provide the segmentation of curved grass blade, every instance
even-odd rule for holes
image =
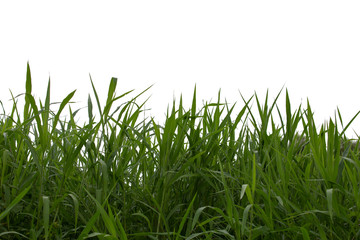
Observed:
[[[187,209],[184,216],[183,217],[180,224],[176,237],[176,240],[178,240],[180,236],[180,234],[185,223],[192,207],[197,195],[196,193],[192,200]]]
[[[17,196],[15,198],[10,204],[0,215],[0,221],[7,216],[12,209],[19,203],[30,189],[31,189],[32,185],[31,185],[26,188]]]

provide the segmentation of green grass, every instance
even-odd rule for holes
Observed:
[[[155,119],[142,119],[144,104],[136,101],[147,89],[129,100],[121,103],[125,96],[131,96],[131,91],[119,96],[115,94],[117,79],[111,79],[105,107],[101,105],[95,87],[91,81],[95,102],[89,96],[88,103],[88,120],[80,126],[75,121],[78,110],[73,111],[70,103],[75,91],[66,96],[55,113],[51,108],[50,81],[44,102],[36,102],[32,94],[30,69],[28,65],[25,94],[13,98],[13,107],[9,114],[4,113],[0,119],[0,239],[218,239],[360,239],[360,166],[358,141],[346,139],[345,132],[357,115],[348,123],[343,123],[339,110],[336,118],[317,129],[310,104],[292,109],[287,90],[285,97],[285,109],[279,109],[276,103],[282,98],[280,92],[271,104],[267,95],[264,103],[260,103],[256,93],[251,99],[241,99],[239,111],[235,112],[235,106],[221,101],[220,93],[216,102],[207,103],[199,108],[196,104],[196,87],[194,91],[192,106],[186,111],[181,98],[168,109],[164,125],[157,124]],[[20,109],[17,103],[20,96],[25,98],[24,108]],[[68,120],[59,117],[68,108]],[[279,125],[274,122],[274,117],[280,117]],[[255,103],[255,111],[250,105]]]

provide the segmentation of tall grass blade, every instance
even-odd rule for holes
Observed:
[[[183,228],[189,214],[194,202],[197,195],[195,193],[195,195],[189,205],[180,223],[180,225],[178,229],[178,231],[176,235],[176,240],[178,240],[180,236],[180,234]]]
[[[31,189],[32,185],[30,185],[17,195],[12,201],[6,208],[3,212],[0,213],[0,221],[7,216],[14,207],[20,202],[30,189]]]
[[[49,227],[50,209],[50,201],[48,196],[44,196],[42,197],[43,203],[43,217],[45,233],[45,239],[48,239],[49,235]]]

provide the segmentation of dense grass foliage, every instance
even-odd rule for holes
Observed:
[[[267,95],[264,105],[260,103],[256,94],[248,100],[242,99],[242,106],[238,112],[234,112],[235,106],[220,102],[220,93],[217,102],[206,103],[200,109],[196,105],[196,87],[191,108],[185,111],[181,99],[168,110],[166,120],[161,126],[153,119],[141,119],[143,104],[136,104],[139,94],[129,101],[118,103],[125,96],[131,96],[131,91],[117,97],[115,93],[117,81],[114,77],[110,83],[106,105],[102,108],[95,88],[91,80],[96,105],[89,96],[88,105],[88,120],[80,127],[74,119],[78,111],[72,111],[70,101],[75,92],[70,93],[60,104],[56,112],[50,109],[50,81],[46,94],[45,101],[37,103],[31,92],[31,74],[28,66],[24,107],[20,116],[17,98],[13,96],[13,107],[11,113],[2,115],[0,119],[0,239],[231,239],[360,239],[360,169],[358,141],[349,141],[344,133],[356,116],[347,124],[343,124],[339,110],[337,117],[317,130],[310,104],[292,111],[287,91],[285,98],[285,109],[278,109],[279,93],[273,103],[269,103]],[[70,119],[65,121],[59,117],[68,106]],[[280,125],[273,122],[275,116],[280,118]],[[94,113],[97,105],[97,121]],[[256,104],[254,111],[250,104]]]

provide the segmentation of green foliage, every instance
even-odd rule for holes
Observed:
[[[220,92],[217,101],[208,103],[198,108],[195,88],[191,107],[187,111],[183,106],[182,98],[168,110],[164,125],[156,124],[154,119],[140,119],[144,104],[136,102],[149,88],[127,101],[117,103],[133,91],[116,96],[117,78],[111,78],[105,107],[101,106],[93,81],[90,79],[99,115],[94,114],[92,98],[88,98],[88,120],[81,127],[74,121],[79,110],[73,111],[70,105],[75,90],[66,96],[55,113],[51,109],[49,80],[44,103],[36,102],[31,92],[31,73],[27,65],[25,101],[22,118],[19,113],[17,97],[13,97],[13,108],[9,115],[3,114],[0,121],[0,239],[7,239],[228,239],[360,239],[360,180],[359,141],[347,139],[345,132],[357,115],[348,124],[344,124],[339,110],[336,118],[317,129],[309,102],[304,110],[300,105],[293,113],[289,95],[286,90],[284,116],[277,105],[281,90],[270,104],[267,93],[263,106],[256,94],[248,100],[243,99],[243,105],[238,112],[226,102],[222,102]],[[59,117],[65,108],[69,107],[69,120],[63,120]],[[250,109],[254,98],[257,111]],[[275,124],[274,117],[279,117],[280,125]]]

